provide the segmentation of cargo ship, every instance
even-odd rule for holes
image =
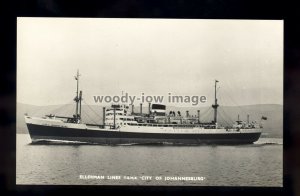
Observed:
[[[148,112],[142,113],[142,104],[140,104],[140,112],[134,112],[134,105],[131,105],[131,110],[128,105],[112,104],[109,108],[103,107],[103,119],[101,124],[94,124],[84,123],[81,117],[81,111],[82,91],[79,91],[79,71],[75,77],[77,84],[76,96],[74,100],[76,104],[75,114],[72,116],[45,115],[44,117],[36,117],[25,114],[25,121],[33,144],[52,141],[66,141],[92,144],[113,145],[142,144],[142,145],[157,144],[191,145],[214,144],[227,144],[231,145],[240,144],[251,144],[258,140],[262,132],[262,124],[260,123],[238,120],[230,126],[223,126],[218,124],[218,109],[217,88],[218,80],[214,80],[214,103],[211,105],[214,111],[213,120],[210,122],[201,122],[199,110],[197,111],[198,115],[192,116],[188,113],[184,116],[179,112],[171,111],[167,114],[166,105],[154,103],[149,103]]]

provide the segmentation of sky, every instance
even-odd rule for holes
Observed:
[[[76,90],[76,82],[74,78],[78,69],[80,73],[80,88],[83,92],[84,102],[88,104],[94,104],[93,95],[121,95],[121,92],[139,96],[143,93],[147,95],[186,95],[206,96],[208,101],[199,106],[208,106],[212,104],[214,92],[214,80],[218,79],[218,100],[225,105],[278,104],[283,104],[283,20],[211,20],[189,19],[129,19],[73,18],[34,18],[18,17],[17,22],[17,102],[35,105],[51,105],[72,103]]]

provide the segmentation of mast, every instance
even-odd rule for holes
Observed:
[[[81,114],[81,97],[79,97],[79,91],[78,93],[79,85],[79,79],[80,73],[79,75],[79,70],[77,70],[77,75],[75,77],[76,82],[77,80],[77,84],[76,97],[75,96],[74,100],[76,103],[76,109],[75,113],[76,119],[78,119],[80,114],[79,115],[79,101],[80,103],[80,112]]]
[[[113,110],[114,114],[113,112],[113,129],[117,128],[116,127],[116,109],[114,106]]]
[[[132,107],[131,113],[133,116],[134,112],[134,105],[133,104],[131,105]]]
[[[215,81],[215,101],[213,105],[212,106],[213,110],[214,108],[214,123],[217,123],[217,109],[219,105],[217,103],[217,96],[216,92],[217,88],[217,83],[220,81],[216,80]]]
[[[247,123],[248,125],[250,121],[249,120],[249,114],[247,114]]]
[[[81,120],[81,107],[82,95],[82,91],[80,91],[79,96],[79,117]]]
[[[102,116],[103,120],[103,124],[105,128],[105,124],[106,114],[106,109],[107,108],[103,107],[103,118]]]

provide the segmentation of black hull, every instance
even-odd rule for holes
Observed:
[[[140,133],[128,132],[104,131],[82,129],[78,129],[58,127],[47,126],[32,124],[27,124],[28,130],[33,143],[40,141],[46,140],[58,140],[71,141],[92,143],[101,144],[115,145],[120,144],[151,144],[162,143],[199,145],[200,144],[250,144],[258,140],[261,134],[260,132],[247,133],[243,133],[239,132],[228,134],[181,134],[159,133]]]

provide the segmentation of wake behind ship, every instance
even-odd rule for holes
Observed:
[[[197,116],[192,116],[187,112],[186,116],[182,116],[180,112],[170,111],[168,115],[166,112],[166,106],[161,104],[153,104],[149,103],[149,110],[146,114],[142,112],[142,103],[140,106],[140,112],[135,114],[133,104],[130,112],[129,107],[125,105],[113,105],[109,108],[103,108],[103,124],[88,124],[83,122],[81,118],[81,109],[82,91],[78,92],[79,86],[79,73],[77,72],[76,78],[77,84],[77,90],[75,99],[76,105],[75,114],[71,117],[58,116],[54,115],[47,115],[44,117],[34,117],[25,115],[25,121],[33,144],[34,143],[44,141],[57,141],[84,142],[98,144],[106,144],[110,145],[123,144],[176,144],[183,145],[216,144],[250,144],[258,140],[262,132],[262,125],[255,122],[246,122],[238,120],[231,126],[222,126],[217,123],[217,110],[219,106],[217,102],[217,94],[216,92],[218,80],[215,80],[215,99],[212,107],[214,110],[214,117],[213,121],[206,123],[200,121],[200,110]]]

